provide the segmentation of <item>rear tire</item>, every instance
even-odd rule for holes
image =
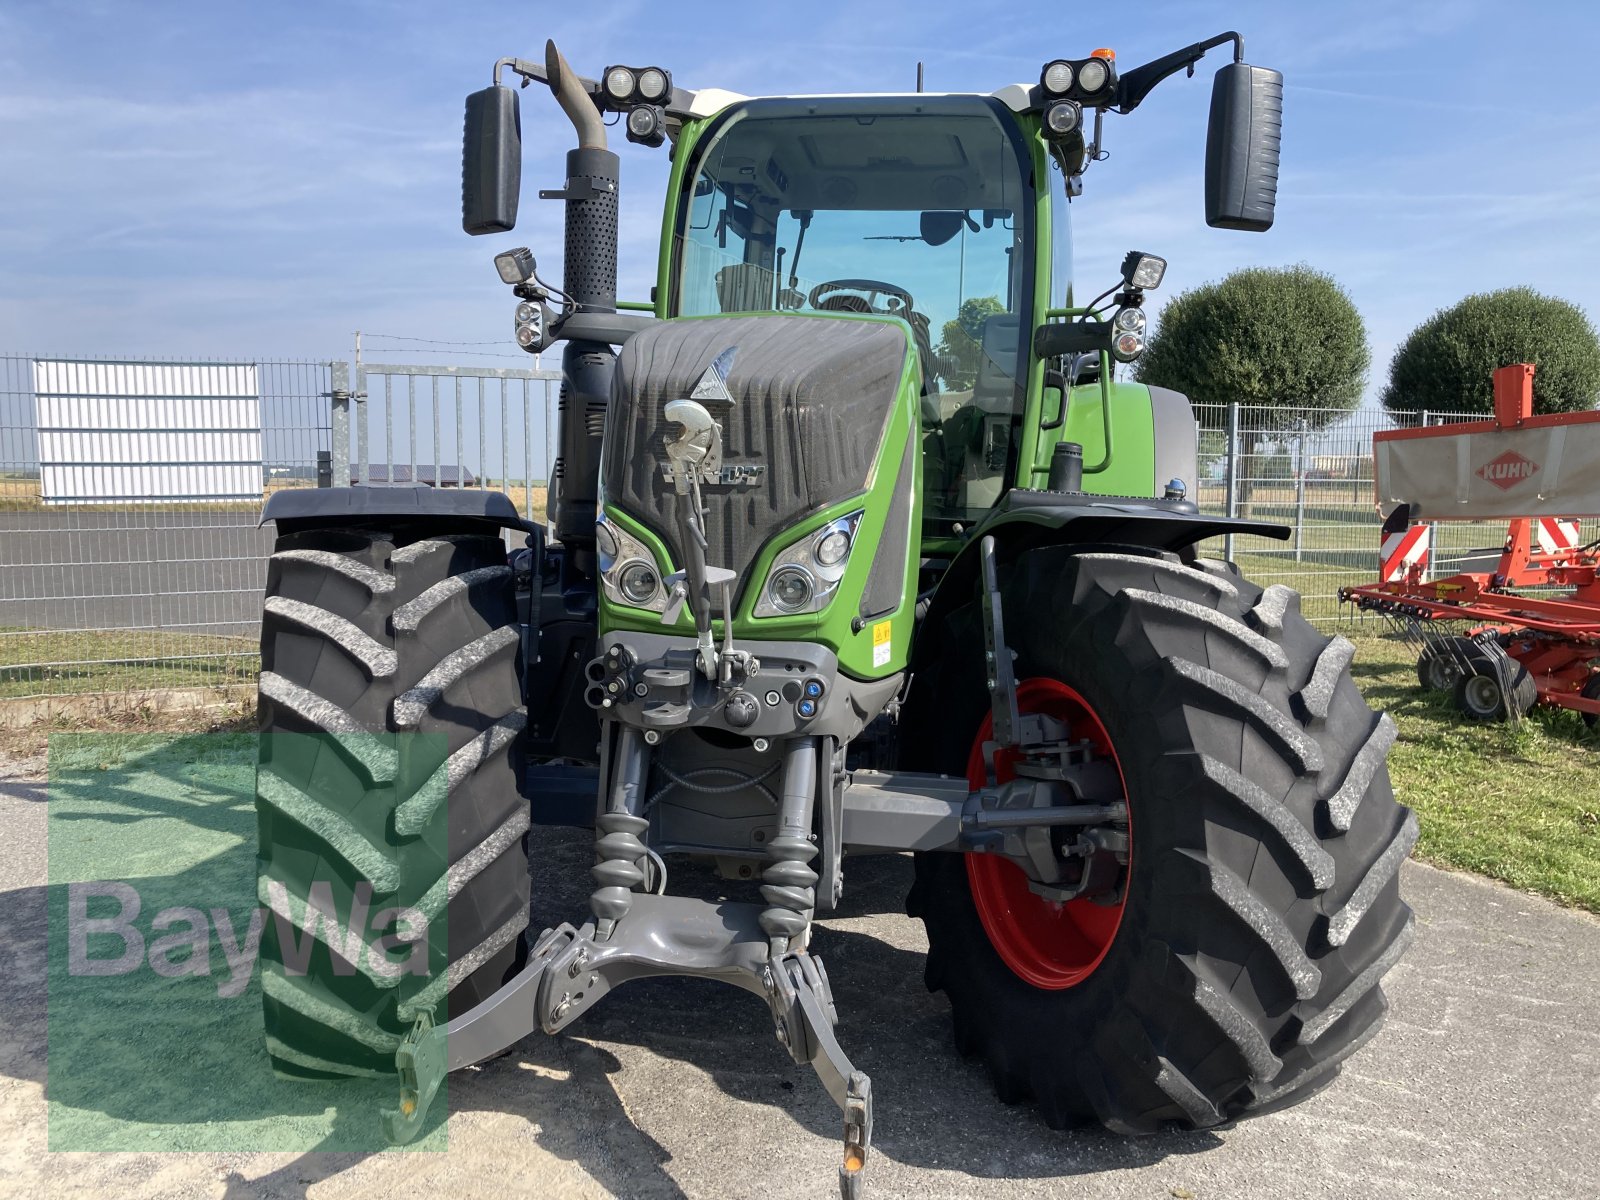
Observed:
[[[296,1077],[390,1074],[397,1045],[423,1010],[439,1022],[470,1008],[493,992],[524,963],[530,892],[525,840],[530,813],[517,788],[515,750],[526,720],[519,675],[519,637],[512,580],[501,538],[492,534],[444,534],[404,528],[395,531],[313,530],[279,536],[269,567],[262,631],[261,734],[257,784],[259,896],[269,912],[261,944],[266,1042],[275,1070]],[[317,916],[331,905],[338,932]]]
[[[1398,872],[1418,833],[1412,813],[1394,802],[1384,763],[1395,726],[1368,708],[1349,675],[1350,642],[1322,637],[1300,617],[1297,595],[1143,555],[1044,548],[1020,555],[1003,586],[1003,603],[1019,679],[1055,679],[1080,695],[1108,734],[1124,775],[1131,818],[1131,850],[1122,915],[1102,959],[1078,982],[1049,989],[1031,985],[1000,956],[974,902],[965,855],[919,853],[909,908],[928,928],[927,985],[949,994],[958,1048],[983,1059],[1002,1101],[1035,1100],[1052,1127],[1094,1121],[1122,1133],[1152,1133],[1167,1123],[1205,1128],[1302,1100],[1332,1082],[1342,1061],[1375,1035],[1387,1006],[1379,983],[1412,936],[1412,912],[1399,897]],[[931,735],[922,765],[965,774],[967,752],[987,708],[981,664],[957,648],[982,643],[975,605],[952,615],[938,667],[919,683]]]

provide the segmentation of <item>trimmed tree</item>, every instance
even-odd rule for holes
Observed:
[[[1324,428],[1355,408],[1361,397],[1370,360],[1363,321],[1346,293],[1332,278],[1303,264],[1286,268],[1247,268],[1176,296],[1160,313],[1158,327],[1136,369],[1137,380],[1181,391],[1197,404],[1224,406],[1231,402],[1278,410],[1252,416],[1249,424],[1257,430],[1295,428],[1302,418],[1309,428]],[[1224,419],[1215,411],[1200,411],[1201,424],[1219,427]]]
[[[935,351],[944,362],[944,380],[951,391],[964,391],[972,388],[978,368],[983,324],[988,317],[1006,311],[998,296],[970,297],[960,305],[956,319],[946,322],[941,329],[941,340]]]
[[[1222,428],[1228,403],[1256,406],[1241,422],[1240,451],[1253,457],[1267,444],[1284,445],[1280,432],[1317,430],[1332,424],[1355,408],[1364,390],[1370,358],[1363,321],[1349,297],[1332,277],[1302,264],[1286,268],[1249,268],[1175,296],[1160,313],[1158,326],[1135,370],[1138,381],[1179,390],[1197,404],[1197,418],[1205,429]],[[1248,503],[1249,477],[1263,471],[1245,470],[1241,498]]]
[[[1391,360],[1388,385],[1380,397],[1385,408],[1400,420],[1412,420],[1425,410],[1452,412],[1489,412],[1492,408],[1492,372],[1499,367],[1521,362],[1535,363],[1534,408],[1538,414],[1592,409],[1600,398],[1600,339],[1581,307],[1523,286],[1467,296],[1450,308],[1440,310],[1412,331]]]

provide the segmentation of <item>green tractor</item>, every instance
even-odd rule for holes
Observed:
[[[1111,52],[1045,63],[1036,82],[991,92],[755,98],[678,88],[665,68],[612,66],[590,81],[548,44],[542,64],[508,57],[466,105],[463,224],[472,235],[513,229],[521,181],[517,79],[547,85],[577,132],[565,183],[563,286],[543,282],[527,249],[497,255],[525,350],[563,344],[559,456],[548,527],[526,522],[499,492],[368,487],[278,493],[263,629],[259,809],[266,1041],[276,1070],[301,1077],[395,1074],[400,1104],[384,1118],[395,1141],[414,1137],[446,1072],[491,1058],[535,1030],[557,1033],[630,978],[671,975],[721,979],[765,1001],[780,1046],[815,1072],[844,1115],[842,1190],[858,1195],[872,1135],[873,1090],[839,1042],[827,971],[811,947],[814,915],[835,909],[858,855],[914,853],[908,911],[927,926],[926,985],[949,996],[957,1049],[984,1062],[1002,1101],[1032,1100],[1053,1127],[1095,1122],[1125,1134],[1217,1126],[1314,1095],[1377,1030],[1387,1005],[1379,985],[1413,932],[1397,877],[1417,831],[1386,777],[1394,724],[1368,708],[1350,677],[1351,643],[1309,626],[1291,589],[1257,586],[1196,548],[1221,533],[1289,534],[1197,509],[1195,418],[1183,395],[1114,378],[1141,350],[1163,259],[1130,252],[1114,285],[1082,305],[1068,282],[1068,205],[1104,148],[1106,115],[1133,111],[1156,84],[1230,42],[1235,58],[1215,75],[1206,152],[1207,222],[1264,231],[1274,218],[1282,77],[1246,63],[1230,32],[1119,75]],[[618,158],[606,145],[609,113],[635,143],[672,146],[656,285],[649,305],[616,300]],[[593,898],[572,923],[530,924],[530,826],[562,824],[594,828]],[[672,894],[667,863],[697,861],[729,880],[724,903]]]

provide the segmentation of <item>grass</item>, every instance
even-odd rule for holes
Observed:
[[[1474,872],[1566,904],[1600,913],[1600,733],[1589,729],[1576,712],[1540,707],[1517,725],[1477,724],[1460,715],[1448,695],[1421,691],[1415,675],[1415,651],[1400,641],[1367,634],[1348,634],[1358,647],[1353,672],[1369,703],[1389,711],[1401,734],[1388,763],[1397,798],[1417,811],[1421,834],[1415,856],[1434,865]]]
[[[67,631],[0,629],[0,699],[168,688],[220,686],[253,682],[258,666],[258,640],[253,636],[230,637],[156,630],[115,630]]]

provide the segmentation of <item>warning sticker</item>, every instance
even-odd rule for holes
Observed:
[[[883,621],[875,624],[872,631],[873,649],[873,667],[883,667],[889,665],[892,653],[891,632],[891,621]]]

